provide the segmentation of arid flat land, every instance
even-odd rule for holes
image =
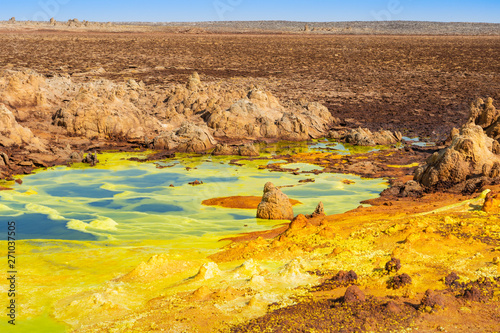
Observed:
[[[198,71],[203,81],[213,82],[238,77],[257,80],[262,87],[280,98],[297,101],[302,98],[323,103],[336,116],[349,122],[374,129],[399,130],[409,136],[429,137],[433,140],[444,139],[451,128],[459,126],[467,117],[469,103],[475,98],[489,96],[496,100],[500,99],[500,36],[415,36],[280,34],[201,34],[157,32],[113,33],[54,30],[6,31],[0,34],[0,67],[29,68],[49,76],[69,73],[75,81],[79,75],[83,80],[98,76],[118,81],[131,79],[143,80],[147,86],[163,86],[173,83],[184,83],[193,71]],[[105,72],[94,72],[101,67]]]

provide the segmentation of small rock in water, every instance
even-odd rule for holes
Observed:
[[[193,182],[187,183],[190,185],[194,186],[203,184],[203,181],[196,180]]]
[[[262,200],[258,206],[257,211],[257,218],[277,220],[292,220],[294,217],[292,204],[290,202],[288,196],[283,193],[280,189],[276,187],[270,182],[265,184],[264,190],[264,194]]]
[[[94,152],[94,154],[90,153],[89,152],[85,158],[84,158],[82,162],[90,164],[91,166],[95,166],[99,161],[97,157],[97,152]]]

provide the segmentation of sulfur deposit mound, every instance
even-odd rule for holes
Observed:
[[[293,212],[293,208],[288,197],[278,188],[274,186],[271,182],[265,184],[264,190],[264,194],[262,200],[258,206],[257,211],[257,218],[277,220],[292,220],[294,216]]]
[[[447,148],[435,153],[427,159],[425,165],[419,167],[415,172],[414,179],[423,185],[430,188],[442,188],[444,189],[453,187],[454,191],[465,192],[473,192],[482,186],[498,179],[500,175],[500,157],[498,149],[498,142],[488,137],[483,131],[482,127],[469,122],[459,131],[454,133],[452,140],[451,145]]]

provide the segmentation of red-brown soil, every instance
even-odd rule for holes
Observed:
[[[235,196],[233,197],[226,197],[209,199],[202,202],[203,205],[208,206],[218,206],[228,208],[251,209],[256,209],[262,199],[261,197],[253,196]],[[298,205],[302,203],[298,200],[290,199],[290,203],[293,205]]]

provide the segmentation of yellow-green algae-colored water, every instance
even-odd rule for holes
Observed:
[[[17,323],[15,328],[7,324],[7,317],[0,321],[0,332],[65,332],[66,326],[53,320],[48,314],[55,310],[57,300],[77,293],[126,273],[155,253],[166,253],[191,260],[201,260],[224,244],[217,241],[222,237],[239,233],[267,229],[280,222],[256,219],[254,210],[202,206],[202,201],[210,198],[232,196],[261,196],[264,183],[271,181],[291,198],[298,200],[303,204],[294,207],[295,214],[312,212],[320,200],[324,203],[327,214],[341,213],[358,206],[360,201],[375,197],[387,186],[382,179],[364,179],[351,175],[321,174],[306,174],[296,175],[259,169],[259,165],[277,162],[268,160],[240,161],[244,166],[229,165],[230,157],[223,157],[178,155],[176,159],[153,163],[128,161],[130,157],[142,156],[141,153],[108,153],[99,155],[100,163],[95,167],[79,164],[68,167],[57,167],[22,177],[24,184],[13,186],[15,190],[0,192],[0,220],[4,226],[10,221],[16,221]],[[3,278],[0,287],[0,302],[7,305],[7,284]],[[320,167],[299,163],[283,166],[309,171]],[[5,269],[7,265],[7,244],[2,240],[0,252]],[[298,182],[306,178],[314,178],[316,182],[302,184]],[[201,186],[188,185],[195,180],[204,181]],[[355,182],[349,185],[343,183],[345,179]]]
[[[18,239],[111,240],[175,239],[213,235],[221,236],[265,229],[276,223],[257,219],[253,210],[212,207],[202,206],[202,201],[210,198],[232,196],[261,196],[264,184],[269,181],[278,186],[295,186],[281,188],[286,195],[303,203],[293,209],[295,214],[312,212],[320,200],[327,208],[327,214],[340,213],[358,206],[360,201],[377,196],[387,185],[381,179],[362,179],[354,175],[320,174],[303,174],[297,175],[258,169],[258,166],[270,162],[266,160],[243,161],[244,166],[231,165],[229,157],[196,157],[182,156],[175,160],[155,163],[145,163],[128,161],[129,154],[106,154],[100,155],[101,164],[96,167],[59,167],[23,177],[23,184],[15,186],[14,190],[0,192],[1,203],[0,210],[3,220],[17,220]],[[321,167],[300,163],[282,166],[310,172]],[[316,182],[303,184],[298,181],[313,177]],[[203,185],[195,186],[188,184],[197,180],[202,181]],[[341,181],[347,179],[355,183],[348,185]],[[170,167],[157,169],[157,164]]]

